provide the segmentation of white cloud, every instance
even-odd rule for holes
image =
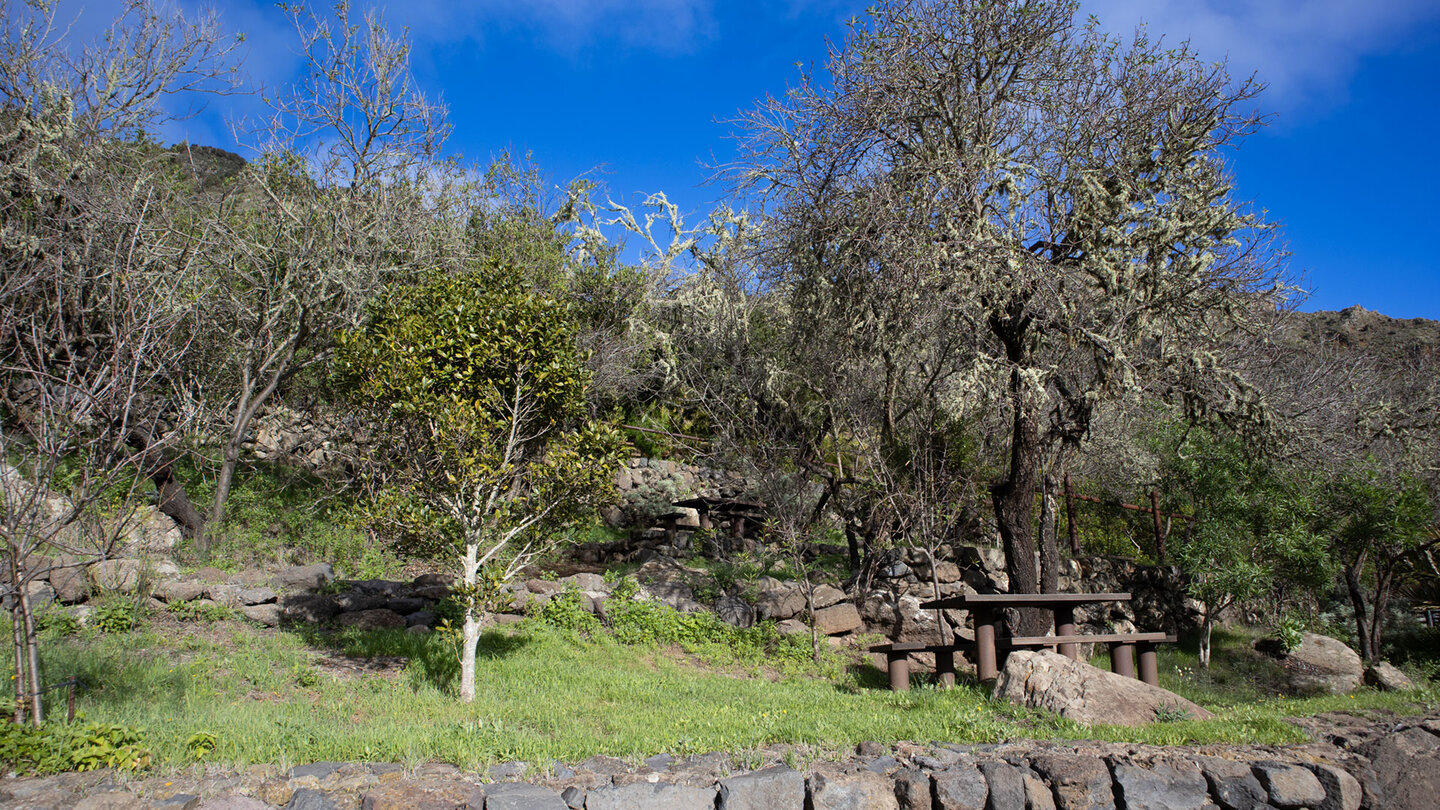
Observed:
[[[1317,103],[1325,107],[1344,98],[1345,86],[1363,57],[1403,49],[1416,27],[1440,20],[1440,5],[1430,0],[1386,0],[1367,4],[1353,0],[1083,0],[1083,12],[1094,13],[1108,31],[1126,34],[1142,21],[1148,22],[1151,35],[1164,34],[1170,43],[1189,39],[1202,58],[1227,59],[1233,76],[1257,72],[1260,80],[1270,85],[1264,100],[1265,106],[1294,112]]]

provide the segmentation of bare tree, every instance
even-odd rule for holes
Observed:
[[[161,102],[172,91],[224,86],[232,71],[228,47],[209,17],[193,22],[141,2],[130,3],[104,39],[91,44],[67,42],[53,3],[0,3],[4,58],[0,73],[0,169],[0,400],[5,405],[0,444],[6,463],[0,474],[0,524],[16,655],[15,719],[43,723],[42,678],[28,585],[57,567],[82,565],[114,552],[149,469],[149,455],[132,447],[135,436],[178,436],[172,386],[179,356],[186,350],[185,305],[201,292],[190,241],[205,222],[176,226],[176,188],[166,160],[136,135],[169,116]]]
[[[223,230],[210,259],[217,281],[204,305],[208,313],[206,346],[193,365],[198,381],[226,412],[215,492],[206,521],[212,527],[221,523],[241,452],[258,415],[296,375],[328,358],[334,331],[359,324],[365,303],[387,282],[423,267],[443,266],[457,255],[464,222],[445,209],[456,201],[455,168],[438,155],[447,131],[444,106],[430,101],[413,85],[407,41],[390,33],[378,13],[366,13],[362,23],[352,22],[348,4],[340,3],[333,21],[295,8],[291,10],[305,56],[306,77],[291,93],[270,98],[274,116],[256,133],[263,156],[248,167],[238,190],[219,203]],[[209,531],[199,537],[202,552],[209,548]]]
[[[768,99],[742,118],[744,159],[728,175],[772,216],[765,259],[773,278],[835,326],[824,334],[867,379],[880,402],[906,387],[942,395],[958,415],[991,407],[1008,421],[1004,470],[991,485],[991,498],[1014,592],[1038,591],[1033,509],[1048,448],[1083,427],[1101,404],[1149,393],[1177,400],[1188,411],[1244,419],[1257,415],[1260,398],[1209,346],[1246,327],[1284,291],[1265,227],[1232,198],[1221,151],[1261,123],[1248,104],[1260,88],[1196,57],[1184,44],[1170,49],[1140,32],[1123,43],[1075,21],[1076,2],[896,0],[881,4],[830,54],[824,83],[807,75],[785,97]],[[885,406],[877,432],[883,443],[890,409]]]

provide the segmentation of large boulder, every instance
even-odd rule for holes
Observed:
[[[1380,662],[1364,669],[1364,682],[1382,691],[1408,691],[1416,689],[1415,685],[1402,671],[1387,662]]]
[[[53,568],[49,573],[49,582],[56,592],[58,601],[68,604],[83,602],[88,598],[90,591],[90,586],[84,567],[76,567]]]
[[[116,559],[97,562],[88,569],[89,576],[96,591],[102,593],[133,593],[139,585],[142,567],[140,561],[133,559]]]
[[[798,772],[780,764],[759,771],[743,774],[719,781],[719,810],[803,810],[806,802],[805,778]]]
[[[845,602],[815,612],[814,617],[815,626],[823,635],[839,635],[856,630],[863,626],[859,612],[853,604]]]
[[[1174,762],[1160,763],[1148,768],[1122,762],[1113,763],[1113,773],[1117,804],[1127,808],[1152,808],[1156,810],[1201,810],[1209,804],[1208,785],[1198,766],[1185,760],[1178,760]]]
[[[828,772],[824,769],[817,769],[809,779],[809,800],[806,805],[813,810],[899,810],[894,785],[886,776],[869,770],[847,773]]]
[[[793,618],[805,610],[805,596],[798,587],[782,587],[764,591],[758,597],[756,603],[757,616],[761,619],[781,621]]]
[[[1115,805],[1111,774],[1105,763],[1097,757],[1065,752],[1040,753],[1032,759],[1031,766],[1053,790],[1054,806],[1058,810],[1115,810]]]
[[[1140,725],[1153,722],[1159,713],[1183,712],[1191,719],[1207,719],[1214,716],[1201,707],[1169,691],[1129,678],[1105,671],[1047,650],[1011,652],[995,686],[994,696],[1019,705],[1046,710],[1083,724]]]
[[[272,580],[277,587],[293,589],[313,589],[327,584],[334,581],[335,577],[333,567],[327,563],[320,563],[311,565],[291,567],[278,572],[273,576]]]
[[[1334,694],[1347,694],[1360,686],[1364,673],[1363,663],[1359,655],[1343,642],[1330,637],[1311,633],[1305,633],[1299,646],[1287,653],[1282,660],[1290,688],[1299,693],[1309,693],[1320,692]]]

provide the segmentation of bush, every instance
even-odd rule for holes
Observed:
[[[577,590],[569,589],[555,595],[534,613],[534,618],[547,625],[561,629],[573,631],[588,636],[598,633],[601,629],[601,623],[587,605],[585,596]]]
[[[123,633],[132,631],[140,624],[143,617],[143,608],[135,602],[121,599],[117,599],[98,604],[90,620],[90,625],[103,633]]]
[[[216,603],[206,603],[199,600],[187,600],[170,603],[167,607],[170,613],[179,621],[196,622],[211,624],[218,621],[235,618],[237,614],[235,610]]]
[[[77,725],[63,725],[52,723],[40,727],[0,722],[0,760],[9,763],[17,773],[39,775],[72,771],[84,771],[105,768],[127,771],[141,770],[149,766],[152,759],[138,731],[118,724],[88,723]]]

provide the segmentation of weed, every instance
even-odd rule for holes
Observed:
[[[74,725],[48,724],[41,727],[10,723],[0,723],[0,760],[9,763],[18,773],[43,774],[111,768],[124,771],[140,770],[149,766],[153,758],[143,745],[140,733],[122,725],[107,723],[86,723]]]
[[[193,733],[185,742],[185,749],[195,761],[201,761],[213,754],[218,742],[217,736],[212,733],[204,731]]]
[[[144,616],[144,608],[133,601],[121,599],[112,599],[99,603],[90,618],[90,625],[103,633],[128,633],[139,626]]]
[[[173,602],[167,605],[167,609],[178,621],[212,624],[219,621],[235,618],[239,613],[231,608],[211,602],[199,600],[186,600]]]

